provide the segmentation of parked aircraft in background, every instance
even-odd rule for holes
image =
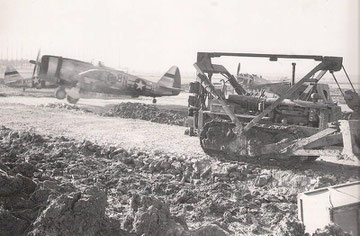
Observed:
[[[6,86],[10,87],[19,88],[23,88],[24,91],[25,89],[26,88],[30,88],[34,86],[32,77],[28,78],[23,78],[19,73],[13,66],[9,65],[10,66],[7,66],[5,70],[4,77],[3,81]]]
[[[34,67],[33,72],[31,77],[27,78],[23,78],[17,70],[11,65],[7,65],[4,74],[3,82],[5,86],[16,88],[23,88],[23,89],[35,87],[34,79],[36,70],[36,67]],[[38,61],[40,54],[40,50],[38,52],[37,59]],[[32,60],[29,62],[33,64],[36,62]]]
[[[280,95],[287,91],[290,87],[291,83],[286,81],[278,82],[273,82],[255,74],[241,73],[240,72],[240,63],[239,63],[237,68],[237,72],[236,76],[237,80],[245,89],[254,90],[265,90],[269,92],[273,93],[277,95]]]
[[[39,53],[35,62],[31,59],[30,63],[35,64],[32,77],[28,79],[24,79],[13,66],[7,66],[5,74],[4,81],[6,85],[16,87],[24,87],[30,85],[29,87],[44,88],[56,88],[55,93],[55,97],[59,99],[67,99],[68,102],[74,104],[78,102],[82,91],[87,91],[111,94],[128,95],[134,97],[144,96],[153,97],[153,103],[156,103],[156,98],[164,96],[175,96],[179,94],[181,90],[181,78],[179,68],[173,65],[160,79],[157,83],[126,73],[122,71],[103,66],[101,63],[97,66],[90,63],[73,59],[60,57],[61,56],[43,55],[39,61]]]

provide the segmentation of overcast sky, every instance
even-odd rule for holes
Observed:
[[[251,0],[162,0],[89,0],[0,0],[0,57],[35,57],[38,48],[42,48],[42,54],[52,54],[90,61],[94,59],[103,61],[110,66],[127,68],[132,71],[147,72],[156,72],[164,71],[172,65],[178,65],[184,74],[195,73],[192,65],[196,59],[196,51],[219,51],[326,55],[343,56],[345,65],[350,74],[359,74],[359,0],[265,0],[261,1]],[[272,66],[260,66],[255,63],[251,65],[242,61],[242,70],[260,74]],[[230,66],[231,71],[236,68],[237,58]]]

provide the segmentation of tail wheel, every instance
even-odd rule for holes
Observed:
[[[67,101],[71,104],[76,104],[79,100],[81,98],[72,98],[71,96],[67,95],[66,97]]]
[[[59,100],[65,99],[66,95],[66,92],[64,87],[60,86],[61,87],[56,88],[55,92],[55,96],[57,99],[61,99]]]
[[[153,104],[156,104],[157,101],[155,97],[152,101]]]
[[[35,88],[38,89],[44,88],[45,86],[45,81],[40,81],[40,82],[35,84]]]

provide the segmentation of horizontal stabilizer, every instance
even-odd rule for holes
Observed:
[[[21,85],[24,81],[24,79],[14,67],[10,65],[9,64],[6,68],[4,75],[4,81],[5,85]]]

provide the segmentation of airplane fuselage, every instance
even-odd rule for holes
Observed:
[[[178,94],[174,91],[168,90],[170,89],[163,88],[156,83],[121,71],[115,70],[91,69],[78,75],[73,77],[72,79],[77,81],[79,87],[86,91],[90,91],[102,93],[120,94],[134,96],[148,96],[152,97],[169,96],[174,96]]]
[[[142,96],[156,97],[167,96],[174,96],[179,94],[181,81],[180,78],[180,73],[177,67],[171,67],[167,73],[156,83],[125,72],[100,65],[101,66],[96,66],[90,63],[68,58],[64,58],[56,56],[45,55],[42,56],[38,74],[38,78],[42,87],[54,87],[77,88],[81,91],[88,91],[102,93],[106,93],[123,95],[127,95],[135,97]]]

